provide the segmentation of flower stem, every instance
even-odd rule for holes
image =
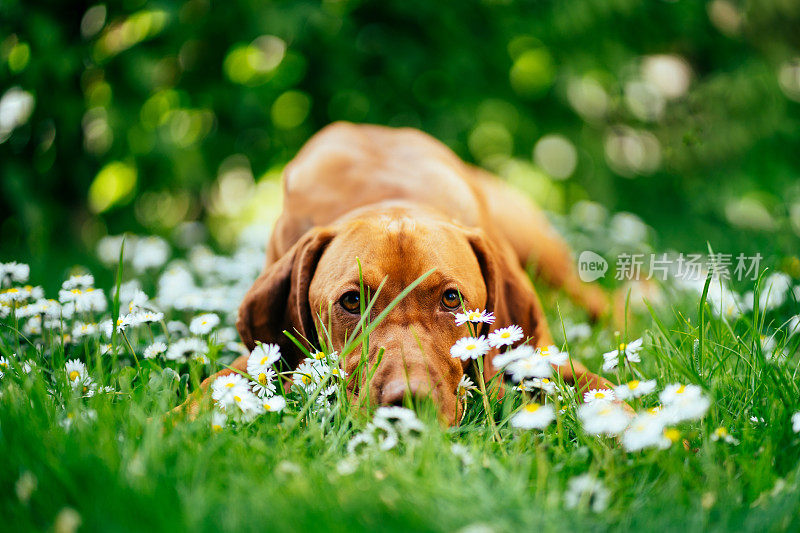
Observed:
[[[501,440],[494,420],[493,413],[490,406],[486,389],[483,368],[483,358],[477,358],[479,377],[479,382],[483,404],[488,424],[492,431],[492,435],[495,442],[499,443]]]

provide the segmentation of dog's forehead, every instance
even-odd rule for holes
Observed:
[[[472,278],[481,278],[480,267],[469,242],[464,233],[455,226],[440,220],[403,214],[390,213],[371,216],[352,221],[343,227],[324,252],[318,267],[342,279],[349,279],[358,275],[357,256],[361,264],[364,278],[369,284],[379,283],[384,277],[407,285],[429,270],[436,269],[422,285],[436,285],[447,279],[458,281],[473,281]]]

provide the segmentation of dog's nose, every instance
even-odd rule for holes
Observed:
[[[381,405],[390,405],[403,406],[406,397],[419,399],[420,398],[433,397],[435,392],[428,380],[420,379],[412,379],[408,380],[402,379],[398,379],[389,382],[382,387],[379,400]]]

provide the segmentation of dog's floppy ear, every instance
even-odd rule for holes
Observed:
[[[552,343],[548,326],[539,299],[529,278],[517,261],[513,251],[505,249],[486,237],[482,231],[470,233],[468,238],[479,263],[487,289],[487,311],[493,312],[496,318],[493,325],[484,324],[482,334],[488,333],[489,329],[501,328],[514,324],[521,326],[526,337],[532,337],[532,346]]]
[[[279,344],[284,359],[291,367],[300,359],[300,353],[296,346],[282,331],[289,331],[296,339],[298,334],[312,342],[316,342],[316,330],[308,299],[309,286],[318,262],[325,248],[334,236],[333,231],[324,228],[310,230],[283,256],[265,269],[248,291],[239,309],[237,328],[242,340],[251,352],[256,341]]]

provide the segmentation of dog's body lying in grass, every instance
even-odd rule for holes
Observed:
[[[377,314],[406,287],[431,269],[436,269],[405,297],[369,335],[368,362],[375,366],[380,348],[386,350],[368,386],[351,381],[350,393],[374,404],[398,404],[406,395],[431,397],[448,423],[458,421],[459,411],[455,391],[467,365],[449,354],[452,344],[468,333],[467,326],[455,326],[452,312],[464,309],[486,309],[496,315],[495,328],[518,324],[536,347],[553,343],[539,300],[524,267],[534,263],[538,279],[562,289],[594,318],[606,312],[608,301],[600,288],[582,283],[574,271],[569,250],[539,210],[519,192],[488,173],[464,163],[444,145],[418,130],[336,123],[315,134],[287,167],[284,176],[284,207],[269,243],[266,267],[241,304],[237,326],[244,343],[252,350],[256,341],[279,344],[286,364],[294,367],[303,355],[283,332],[289,331],[312,341],[318,340],[317,324],[325,324],[333,350],[341,350],[359,322],[360,259],[364,288],[374,295],[382,280],[387,279],[371,312]],[[556,369],[568,381],[591,387],[605,387],[609,383],[574,361]],[[363,356],[356,348],[342,359],[346,371],[351,375]],[[496,372],[491,362],[495,349],[486,356],[487,380]],[[237,359],[231,366],[244,372],[247,356]],[[232,372],[228,369],[206,380],[205,385],[218,376]]]

